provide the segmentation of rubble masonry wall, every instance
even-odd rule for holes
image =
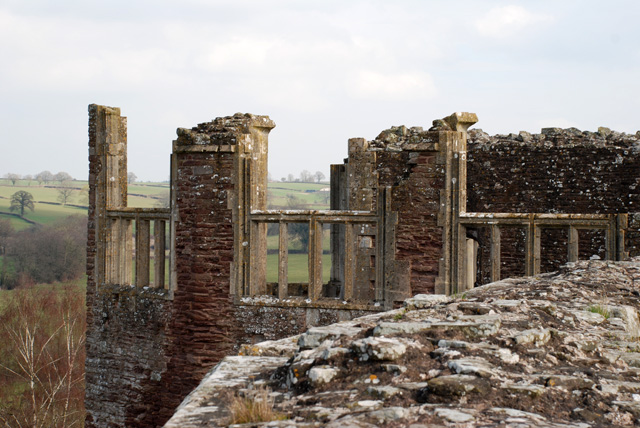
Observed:
[[[490,136],[480,130],[469,130],[467,183],[469,212],[529,212],[598,214],[633,213],[640,210],[640,135],[628,135],[603,128],[598,132],[580,131],[574,128],[569,129],[547,128],[540,135],[526,133]],[[505,229],[503,235],[502,259],[503,267],[502,278],[524,275],[524,233],[516,229]],[[555,270],[567,260],[567,233],[563,230],[542,230],[542,272]],[[595,255],[604,259],[604,232],[580,231],[580,259],[587,259]],[[489,253],[488,234],[486,230],[479,235],[483,282],[487,282]],[[630,228],[625,245],[631,256],[639,255],[640,242],[636,233]]]

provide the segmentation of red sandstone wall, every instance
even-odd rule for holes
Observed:
[[[233,191],[233,153],[180,153],[177,160],[176,204],[179,215],[176,228],[177,286],[172,307],[172,317],[167,329],[167,373],[163,378],[163,389],[157,398],[163,405],[163,421],[171,415],[172,411],[191,390],[196,387],[205,373],[224,356],[231,353],[238,339],[239,329],[235,319],[232,298],[230,294],[230,265],[233,260],[233,230],[232,213],[228,203],[228,197]]]
[[[443,166],[438,164],[436,152],[379,152],[377,161],[380,178],[380,186],[394,185],[391,209],[398,212],[398,222],[396,228],[396,260],[411,262],[410,277],[411,294],[434,293],[442,247],[442,227],[437,225],[440,196],[440,192],[444,184]]]
[[[368,143],[367,151],[375,156],[372,169],[377,177],[377,188],[373,192],[374,197],[378,190],[388,186],[392,188],[390,210],[398,215],[395,226],[395,260],[387,265],[393,272],[389,285],[399,287],[390,294],[394,302],[419,293],[434,293],[436,279],[439,273],[439,263],[442,256],[443,230],[438,224],[441,192],[444,188],[445,171],[444,167],[445,157],[438,152],[439,133],[426,131],[421,128],[408,128],[401,126],[382,131],[376,139]],[[377,201],[373,197],[373,210]]]

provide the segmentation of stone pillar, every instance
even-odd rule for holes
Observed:
[[[435,292],[441,294],[451,294],[463,291],[468,288],[467,273],[465,263],[467,259],[466,254],[466,228],[459,224],[459,212],[466,212],[467,195],[466,191],[467,183],[466,164],[467,158],[467,129],[477,121],[477,116],[472,113],[455,113],[450,116],[434,122],[434,126],[439,133],[439,140],[440,152],[445,158],[445,179],[444,188],[441,194],[441,209],[439,221],[443,228],[443,252]]]
[[[173,296],[172,318],[168,327],[168,360],[167,372],[163,379],[165,389],[158,398],[166,408],[173,408],[197,385],[204,374],[223,357],[234,352],[241,330],[235,314],[234,295],[248,292],[246,285],[253,269],[249,263],[249,253],[259,253],[265,244],[258,239],[257,248],[249,248],[251,228],[249,214],[252,209],[265,209],[267,190],[267,133],[275,126],[267,116],[237,115],[231,117],[219,118],[191,129],[178,129],[178,139],[174,142],[173,169],[175,249],[176,285]]]
[[[329,297],[339,297],[344,298],[344,293],[343,289],[344,283],[345,268],[344,264],[345,258],[345,226],[342,224],[333,224],[330,226],[331,234],[331,271],[330,278],[325,295]],[[331,165],[330,178],[330,210],[347,210],[347,194],[346,165],[337,165]]]
[[[126,156],[127,142],[127,123],[125,117],[121,117],[119,108],[108,107],[91,104],[88,109],[89,113],[89,192],[87,270],[88,280],[87,292],[92,293],[96,292],[96,287],[105,281],[109,264],[107,250],[109,224],[106,220],[106,209],[111,208],[127,207],[127,160]]]

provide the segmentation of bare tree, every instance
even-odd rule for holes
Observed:
[[[292,182],[294,181],[294,177],[293,174],[288,174],[287,179],[288,182]]]
[[[73,177],[69,174],[65,172],[60,172],[56,174],[55,173],[54,179],[60,183],[61,184],[64,182],[73,180]]]
[[[13,234],[7,245],[7,251],[3,259],[10,262],[15,274],[15,284],[8,283],[7,285],[21,285],[19,276],[28,277],[37,283],[48,283],[69,281],[78,278],[84,273],[86,264],[86,216],[73,215],[47,225],[25,229]]]
[[[135,173],[131,172],[129,172],[127,176],[128,183],[131,184],[135,183],[137,179],[137,177]]]
[[[31,288],[24,288],[13,291],[10,303],[0,314],[0,335],[3,345],[0,351],[0,370],[8,388],[0,388],[0,397],[3,405],[0,409],[0,422],[7,427],[63,427],[82,426],[84,409],[82,402],[84,374],[83,366],[85,317],[82,305],[84,301],[81,290],[66,288],[62,290],[43,290]],[[16,391],[23,391],[19,399],[15,399]]]
[[[34,202],[32,194],[25,191],[21,190],[11,195],[10,206],[10,211],[20,211],[20,216],[23,217],[25,208],[29,209],[34,212]]]
[[[63,204],[61,205],[66,205],[70,200],[74,194],[75,193],[75,189],[67,187],[64,187],[57,190],[58,194],[58,198],[57,199]]]
[[[319,182],[325,179],[325,175],[320,171],[316,171],[314,175],[315,178],[317,183],[321,183]]]
[[[12,185],[15,186],[16,182],[20,179],[20,175],[19,174],[11,173],[7,173],[6,175],[5,173],[5,178],[12,182]]]
[[[307,170],[303,170],[300,174],[300,181],[303,182],[313,182],[313,175]]]
[[[41,172],[36,175],[36,180],[37,180],[39,184],[47,184],[54,179],[54,176],[50,171],[46,170]]]
[[[31,175],[25,175],[24,177],[23,175],[23,180],[27,181],[27,184],[30,186],[33,179],[33,176]]]

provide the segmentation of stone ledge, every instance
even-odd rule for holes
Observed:
[[[298,308],[323,309],[368,311],[373,312],[380,312],[385,311],[381,304],[378,306],[365,304],[352,303],[331,299],[324,299],[316,301],[312,301],[309,299],[293,297],[281,300],[275,297],[267,296],[247,297],[236,297],[234,303],[237,306],[269,307]]]
[[[143,287],[137,287],[133,285],[103,284],[97,286],[95,295],[97,296],[109,294],[113,295],[116,294],[131,297],[141,297],[151,299],[172,300],[173,294],[170,289],[160,288],[155,288],[147,286]]]

